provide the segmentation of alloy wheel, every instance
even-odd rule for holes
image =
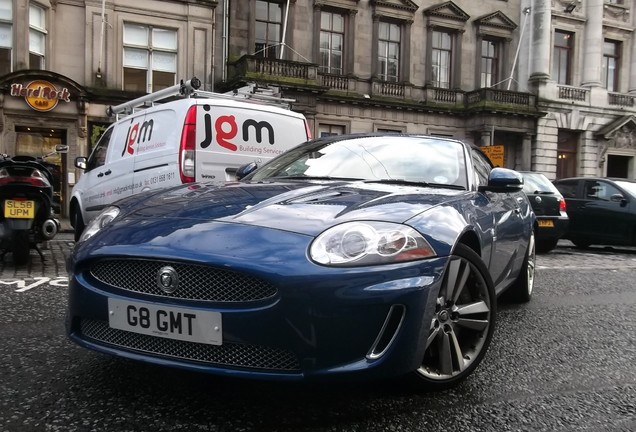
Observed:
[[[452,257],[448,265],[436,303],[435,310],[430,326],[424,358],[421,366],[417,371],[422,377],[435,381],[453,380],[464,373],[468,374],[474,363],[480,360],[480,354],[486,348],[490,328],[493,323],[492,297],[487,284],[477,267],[467,258],[457,255]]]

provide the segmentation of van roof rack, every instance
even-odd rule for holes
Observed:
[[[127,115],[134,112],[135,108],[152,106],[156,103],[167,98],[177,96],[189,98],[195,97],[215,99],[238,99],[249,102],[279,106],[287,109],[291,109],[291,104],[297,100],[293,99],[277,97],[271,89],[263,89],[254,84],[226,93],[221,93],[199,90],[201,82],[198,78],[194,77],[184,82],[182,79],[179,84],[139,97],[127,102],[114,106],[107,106],[106,113],[109,117],[115,115],[123,114]]]

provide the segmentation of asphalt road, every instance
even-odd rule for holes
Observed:
[[[636,431],[636,249],[619,250],[596,248],[582,252],[565,245],[539,258],[534,300],[523,306],[500,303],[499,320],[493,343],[483,363],[467,381],[454,390],[437,393],[412,393],[395,382],[345,383],[322,385],[286,384],[223,379],[118,360],[77,347],[65,338],[63,324],[67,293],[64,262],[73,244],[70,235],[62,234],[49,244],[43,264],[34,252],[31,266],[16,270],[7,256],[0,264],[0,431],[211,431],[215,432],[258,431],[356,432],[369,431],[556,431]]]

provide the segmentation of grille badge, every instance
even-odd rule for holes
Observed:
[[[165,266],[160,269],[157,274],[157,286],[163,291],[168,294],[174,293],[177,289],[179,285],[179,278],[178,274],[174,268],[170,266]]]

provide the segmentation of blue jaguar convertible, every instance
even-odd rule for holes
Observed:
[[[471,374],[485,356],[495,328],[498,295],[503,293],[521,303],[531,299],[535,268],[535,216],[522,189],[523,179],[516,171],[494,167],[478,148],[461,141],[421,135],[363,134],[328,137],[304,143],[259,167],[242,167],[242,180],[225,184],[197,183],[135,195],[108,207],[86,227],[68,262],[70,285],[66,327],[70,339],[83,347],[116,356],[171,367],[235,377],[286,380],[406,378],[419,388],[438,389],[454,386]]]

